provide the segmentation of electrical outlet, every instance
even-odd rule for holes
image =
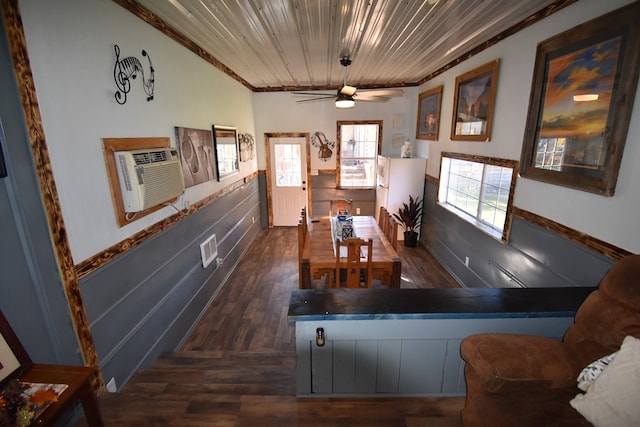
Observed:
[[[223,265],[223,258],[219,257],[217,259],[217,267],[222,267]]]
[[[467,255],[465,258],[465,266],[468,267],[469,265],[469,258]]]
[[[360,209],[358,206],[356,209],[356,215],[360,215]]]
[[[255,224],[255,217],[252,217],[252,224]]]

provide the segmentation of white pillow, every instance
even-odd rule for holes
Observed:
[[[587,391],[589,387],[596,379],[609,365],[618,352],[616,352],[609,355],[603,357],[591,363],[581,371],[579,375],[577,380],[578,384],[578,388],[583,391]]]
[[[588,389],[585,394],[579,394],[569,402],[574,408],[596,427],[636,427],[640,425],[640,339],[627,335],[617,355],[610,364],[598,377]]]

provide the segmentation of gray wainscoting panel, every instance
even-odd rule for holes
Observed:
[[[266,173],[260,173],[258,176],[260,204],[260,208],[261,228],[268,228],[269,224],[268,205],[268,201],[267,180]]]
[[[310,355],[310,378],[312,386],[312,393],[319,393],[324,394],[333,392],[333,377],[332,372],[333,362],[332,358],[333,352],[333,342],[329,341],[325,345],[321,347],[314,345],[309,346],[311,352]]]
[[[352,199],[354,212],[360,208],[360,215],[364,215],[375,216],[375,203],[376,193],[374,189],[340,189],[336,188],[336,176],[333,174],[325,173],[311,176],[311,184],[312,215],[317,216],[328,215],[330,207],[330,200],[343,199]]]
[[[465,362],[460,356],[460,345],[463,339],[452,339],[447,342],[446,359],[442,381],[442,389],[451,390],[455,393],[465,393],[466,387],[466,382],[464,372]]]
[[[543,264],[544,266],[577,286],[585,286],[585,283],[592,283],[595,277],[602,277],[607,270],[611,267],[614,261],[597,252],[577,243],[557,235],[537,225],[516,217],[514,221],[514,227],[509,244],[514,248]]]
[[[564,287],[568,286],[587,287],[596,286],[604,275],[615,261],[601,254],[520,218],[514,217],[511,230],[510,242],[506,243],[496,240],[442,207],[436,204],[437,184],[427,181],[425,185],[425,211],[421,241],[436,258],[456,279],[463,287]]]
[[[480,319],[464,313],[458,318],[424,319],[320,320],[296,320],[296,350],[298,385],[298,397],[325,396],[441,396],[464,395],[466,391],[463,371],[464,363],[459,352],[460,341],[473,334],[489,332],[533,334],[559,340],[573,320],[571,316],[553,314],[525,317],[505,317],[495,312],[496,317],[484,316]],[[316,346],[315,337],[317,327],[324,328],[326,340],[323,347]]]
[[[398,388],[399,392],[410,394],[419,393],[425,391],[432,393],[438,393],[442,388],[442,376],[434,375],[434,371],[433,366],[438,366],[439,363],[443,365],[443,373],[446,366],[446,349],[448,344],[448,340],[426,340],[407,340],[402,342],[402,359],[400,363],[400,383]]]
[[[399,383],[400,379],[402,346],[403,342],[397,339],[379,340],[377,343],[377,367],[376,375],[377,379],[374,391],[377,393],[394,393],[398,392]]]
[[[332,342],[333,351],[331,357],[331,365],[333,365],[333,371],[332,375],[333,383],[333,393],[344,394],[365,393],[375,389],[376,379],[377,351],[377,342],[372,340],[365,341],[344,340]]]
[[[260,200],[258,179],[253,179],[238,189],[218,199],[82,279],[81,290],[105,381],[114,376],[119,387],[123,385],[136,370],[150,366],[161,352],[175,350],[183,341],[260,230]],[[199,244],[212,234],[216,234],[219,257],[224,259],[222,267],[218,267],[215,261],[206,268],[202,267]]]

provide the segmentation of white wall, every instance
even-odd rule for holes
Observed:
[[[251,91],[110,0],[20,0],[20,6],[37,94],[56,184],[73,256],[77,263],[176,212],[173,208],[167,207],[121,228],[116,223],[102,150],[102,138],[151,137],[169,137],[175,148],[174,126],[210,129],[213,124],[237,126],[239,132],[255,133]],[[155,100],[146,102],[140,78],[135,79],[125,105],[119,105],[114,98],[116,88],[113,75],[115,61],[114,44],[120,45],[121,57],[134,56],[140,59],[147,73],[146,59],[141,55],[142,48],[147,51],[155,69]],[[187,189],[184,198],[192,204],[221,189],[224,185],[210,181]],[[257,171],[257,159],[240,164],[241,177]],[[176,204],[182,207],[183,199]]]
[[[254,93],[254,101],[259,165],[259,169],[266,169],[264,151],[265,153],[264,133],[291,132],[306,132],[312,134],[316,131],[323,131],[330,141],[336,141],[336,122],[344,120],[383,120],[382,153],[400,155],[401,144],[395,147],[392,143],[394,135],[402,135],[402,140],[409,138],[417,155],[426,156],[426,141],[415,140],[415,119],[417,104],[412,100],[417,97],[416,88],[404,88],[405,96],[391,99],[385,103],[357,102],[354,108],[345,110],[337,109],[331,100],[327,101],[306,103],[296,103],[300,98],[288,93]],[[336,169],[335,153],[328,162],[318,160],[317,148],[311,147],[311,169]],[[394,119],[396,115],[401,116],[404,122],[402,127],[394,128]]]
[[[101,138],[159,136],[169,137],[175,147],[174,125],[207,129],[213,124],[232,125],[255,136],[258,154],[252,162],[241,163],[241,176],[265,168],[264,132],[323,132],[335,142],[337,120],[383,120],[383,154],[398,154],[401,148],[392,146],[393,135],[400,134],[414,142],[414,152],[423,157],[429,155],[427,174],[438,177],[440,152],[451,151],[516,159],[520,158],[537,42],[629,2],[625,0],[582,0],[496,45],[418,88],[405,88],[405,96],[385,103],[359,103],[351,110],[336,110],[332,102],[298,104],[290,93],[253,93],[110,0],[59,0],[55,1],[19,0],[46,138],[74,261],[79,262],[174,213],[173,208],[167,208],[118,229],[113,211],[103,158]],[[517,206],[633,252],[640,252],[640,223],[636,218],[640,205],[640,190],[632,184],[640,182],[640,148],[636,142],[640,135],[640,90],[637,95],[615,196],[607,197],[524,179],[518,179],[515,202]],[[492,141],[486,142],[449,141],[455,76],[497,58],[501,59]],[[114,43],[119,45],[124,56],[139,56],[142,49],[148,50],[156,71],[155,100],[146,103],[140,82],[135,82],[126,105],[118,105],[114,99]],[[444,83],[439,141],[414,140],[418,92]],[[208,182],[187,190],[185,198],[193,203],[222,188],[218,182]],[[328,162],[320,162],[313,147],[311,169],[335,169],[335,156]],[[395,115],[404,115],[404,126],[396,130],[393,125]]]
[[[439,177],[440,152],[447,151],[520,160],[537,44],[546,39],[630,2],[626,0],[613,0],[606,2],[598,0],[581,0],[488,49],[437,77],[421,86],[418,92],[440,85],[444,85],[441,115],[439,140],[430,143],[427,170],[427,175]],[[515,198],[516,206],[635,253],[640,253],[640,222],[637,215],[640,210],[640,169],[636,165],[640,164],[640,89],[636,96],[615,194],[612,198],[518,177]],[[450,141],[455,77],[497,58],[501,61],[499,73],[492,137],[490,142]],[[416,119],[413,114],[413,126]]]

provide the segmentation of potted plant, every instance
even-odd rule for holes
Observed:
[[[402,207],[398,209],[398,213],[393,214],[394,218],[399,221],[400,225],[404,228],[404,244],[408,247],[416,247],[418,236],[417,228],[421,225],[423,210],[423,200],[419,200],[418,198],[413,198],[410,194],[409,199],[409,204],[403,203]]]

